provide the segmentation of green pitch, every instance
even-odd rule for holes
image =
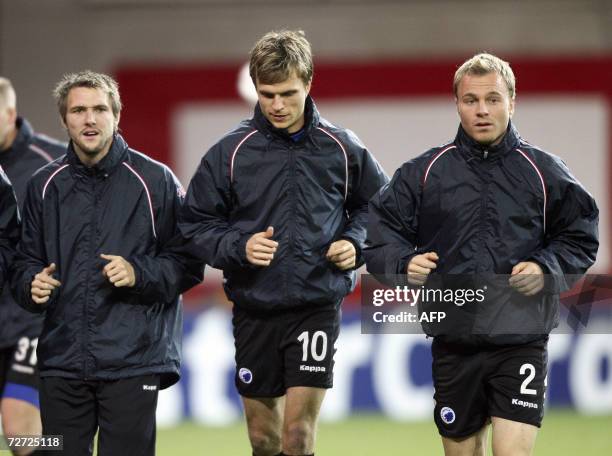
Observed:
[[[376,456],[441,455],[442,451],[438,435],[433,422],[404,423],[392,421],[377,415],[358,415],[350,419],[335,424],[321,423],[319,430],[316,456]],[[548,411],[536,443],[535,456],[560,456],[569,455],[592,456],[605,456],[612,455],[612,416],[590,417],[579,415],[573,411]],[[245,424],[241,423],[225,428],[214,428],[202,427],[189,422],[175,428],[158,431],[157,452],[158,456],[192,455],[213,456],[251,456],[247,440]]]

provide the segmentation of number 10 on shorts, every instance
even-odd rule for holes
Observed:
[[[326,356],[328,346],[327,335],[324,331],[315,331],[311,339],[308,331],[303,331],[297,339],[297,340],[302,343],[302,362],[308,361],[309,351],[313,360],[319,362],[324,360]],[[308,349],[310,344],[310,350]]]

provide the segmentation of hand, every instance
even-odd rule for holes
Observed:
[[[354,244],[347,240],[342,239],[334,242],[330,245],[325,257],[331,262],[335,264],[335,266],[341,270],[347,270],[355,267],[356,261],[356,250]]]
[[[259,232],[250,237],[246,244],[246,253],[247,259],[251,264],[259,266],[269,266],[274,257],[276,251],[279,243],[271,239],[274,233],[274,228],[270,225],[265,232]]]
[[[440,260],[436,252],[429,252],[414,256],[410,261],[407,267],[408,284],[420,286],[425,283],[431,271],[437,267],[436,261]]]
[[[533,296],[543,289],[544,285],[544,274],[542,268],[536,262],[520,262],[513,267],[509,281],[509,285],[520,293],[526,296]]]
[[[105,260],[110,261],[104,266],[102,274],[109,280],[109,282],[116,287],[133,287],[135,284],[135,274],[133,266],[126,260],[123,257],[115,255],[101,254],[100,257]]]
[[[59,281],[53,278],[52,275],[56,269],[55,263],[52,263],[46,267],[39,273],[35,275],[31,285],[31,299],[37,304],[44,304],[48,301],[53,290],[61,285]]]

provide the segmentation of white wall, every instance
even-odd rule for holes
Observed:
[[[0,74],[11,78],[18,89],[21,112],[32,120],[39,130],[63,136],[50,95],[54,84],[63,73],[88,68],[101,71],[111,71],[120,64],[128,63],[240,61],[244,59],[253,42],[267,30],[284,27],[302,27],[312,42],[318,59],[405,57],[465,56],[476,51],[486,50],[504,55],[587,54],[612,52],[612,2],[603,0],[461,1],[321,0],[281,2],[277,0],[242,1],[154,0],[0,0]]]

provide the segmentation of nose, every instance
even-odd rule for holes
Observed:
[[[478,110],[477,114],[482,116],[487,115],[488,115],[488,107],[485,100],[481,100],[478,104]]]
[[[275,111],[281,111],[284,106],[284,104],[281,96],[277,95],[276,95],[273,100],[272,107]]]
[[[86,116],[85,120],[88,125],[92,125],[96,124],[96,119],[95,114],[93,110],[87,110],[86,112]]]

